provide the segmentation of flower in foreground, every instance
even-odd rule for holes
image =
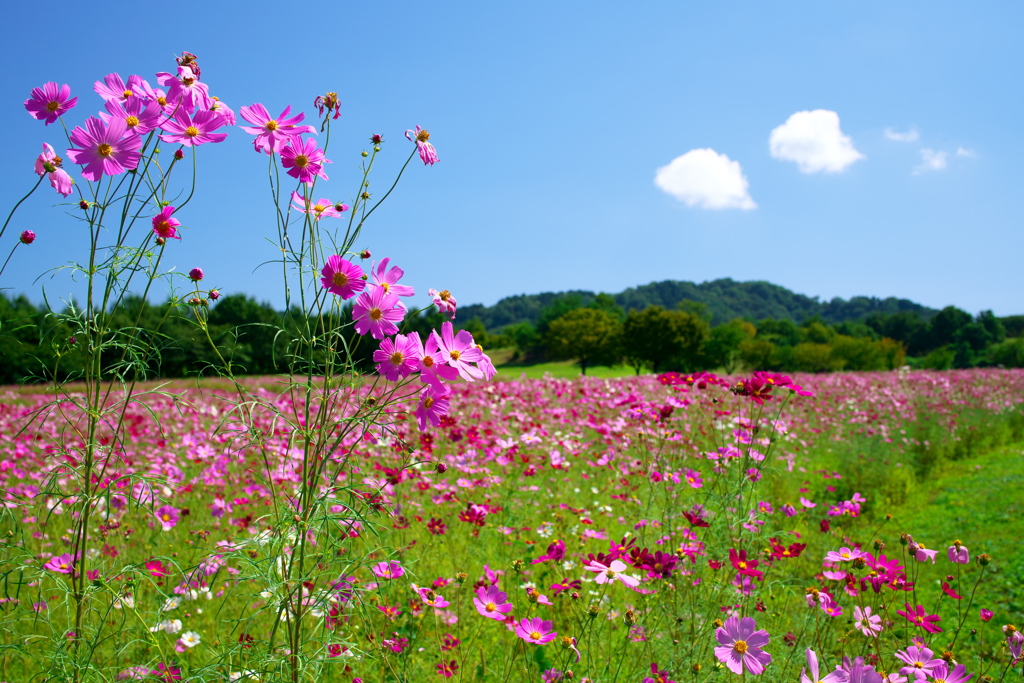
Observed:
[[[415,412],[419,429],[424,432],[428,423],[434,426],[439,426],[442,417],[450,411],[450,398],[449,393],[440,390],[428,383],[421,393],[419,404]]]
[[[327,260],[321,272],[322,276],[321,281],[323,287],[332,293],[342,297],[342,299],[349,299],[365,289],[366,283],[363,278],[364,272],[361,267],[345,259],[339,255],[331,255]]]
[[[451,322],[446,321],[442,325],[442,330],[439,336],[436,331],[432,332],[445,362],[456,369],[464,380],[471,381],[482,378],[483,374],[479,369],[469,363],[475,363],[483,358],[483,353],[475,346],[472,334],[465,330],[461,330],[455,335]]]
[[[524,618],[516,625],[516,635],[527,642],[535,644],[545,644],[557,637],[557,633],[553,631],[553,625],[551,621],[543,620],[537,616],[531,619]]]
[[[941,660],[940,664],[936,665],[932,671],[933,683],[967,683],[974,675],[966,673],[966,667],[962,664],[957,664],[951,672],[946,662]]]
[[[451,319],[455,318],[457,303],[455,297],[451,294],[449,290],[443,290],[439,291],[434,289],[429,289],[428,294],[433,298],[433,304],[437,307],[438,312],[449,315]]]
[[[866,636],[871,637],[877,637],[878,633],[882,630],[882,618],[878,615],[873,615],[871,607],[867,606],[862,609],[860,606],[854,606],[854,626]]]
[[[70,134],[71,143],[78,146],[67,150],[68,156],[74,163],[84,166],[82,176],[88,180],[95,182],[105,175],[111,176],[120,174],[137,167],[141,159],[140,149],[142,144],[140,137],[133,133],[129,133],[124,119],[114,118],[106,126],[100,118],[90,117],[85,122],[85,129],[77,126]]]
[[[77,97],[70,97],[70,87],[66,84],[58,86],[55,82],[47,82],[41,87],[33,88],[29,99],[25,101],[24,105],[30,115],[39,120],[44,120],[46,125],[52,123],[77,104]]]
[[[400,296],[413,296],[415,293],[414,287],[407,285],[400,285],[396,283],[404,276],[404,270],[397,266],[389,267],[390,258],[385,258],[371,269],[371,278],[374,284],[383,288],[386,292]]]
[[[772,656],[760,649],[769,643],[769,634],[763,630],[756,630],[756,622],[753,618],[732,616],[725,621],[724,625],[716,630],[716,638],[719,644],[714,650],[717,658],[722,662],[735,674],[742,674],[745,667],[750,674],[759,675],[764,671],[764,667],[772,661]]]
[[[62,159],[56,155],[54,148],[47,143],[43,143],[43,152],[36,160],[34,166],[35,173],[40,176],[47,174],[51,186],[60,194],[65,197],[69,196],[72,192],[73,181],[66,171],[62,167]]]
[[[72,572],[74,568],[74,560],[70,554],[66,553],[53,557],[44,565],[44,569],[58,573],[68,574]]]
[[[913,609],[909,603],[905,603],[906,611],[897,611],[897,614],[903,616],[909,621],[919,626],[929,633],[936,633],[941,632],[944,630],[935,624],[942,619],[937,615],[928,615],[922,605],[918,605]]]
[[[166,239],[172,238],[181,240],[181,238],[178,234],[176,228],[182,224],[171,216],[175,209],[173,206],[165,206],[160,213],[152,218],[153,232],[159,237]]]
[[[364,291],[357,300],[352,312],[356,332],[361,335],[371,334],[375,339],[381,340],[398,332],[398,328],[395,323],[401,321],[405,316],[406,310],[400,306],[398,296],[386,293],[382,288],[376,287],[370,292]]]
[[[801,683],[844,683],[846,676],[844,671],[838,669],[821,678],[820,673],[817,655],[812,649],[806,649],[807,668],[801,670]],[[810,677],[806,674],[809,670]]]
[[[252,123],[255,127],[240,126],[244,131],[257,136],[253,142],[256,152],[263,151],[269,154],[280,152],[286,143],[296,136],[306,133],[315,133],[315,128],[310,125],[298,125],[304,118],[304,113],[299,113],[295,117],[290,116],[291,106],[286,107],[278,117],[272,118],[264,105],[259,103],[240,107],[239,113],[247,122]]]
[[[640,581],[635,577],[624,573],[628,566],[620,560],[613,560],[607,564],[596,559],[592,559],[586,564],[584,564],[582,568],[587,571],[596,573],[594,580],[599,584],[604,584],[617,580],[629,587],[635,587],[639,585]]]
[[[410,129],[405,132],[405,135],[408,140],[415,142],[420,157],[425,165],[432,165],[439,160],[436,150],[433,145],[429,142],[430,135],[428,131],[416,125],[414,130]]]
[[[958,564],[968,564],[970,560],[968,548],[962,544],[958,539],[948,549],[947,554],[949,561]]]
[[[409,335],[396,335],[394,339],[386,338],[382,341],[379,350],[374,351],[372,358],[377,365],[377,371],[389,381],[397,381],[413,373],[419,363],[422,353],[420,345],[409,337],[418,334],[414,332]]]
[[[288,169],[287,174],[306,184],[312,184],[317,176],[328,181],[327,175],[323,171],[323,164],[331,162],[325,156],[323,150],[317,147],[316,143],[312,138],[304,139],[300,137],[292,137],[280,152],[282,166]]]
[[[191,117],[183,108],[179,108],[175,113],[174,117],[163,122],[162,127],[165,132],[158,137],[165,142],[174,143],[192,147],[208,143],[215,143],[223,141],[227,137],[227,133],[218,133],[212,132],[226,124],[224,118],[218,113],[211,111],[198,111]]]
[[[896,658],[905,664],[899,671],[905,675],[912,676],[918,680],[928,677],[936,666],[944,662],[940,659],[933,657],[933,652],[929,648],[912,644],[906,651],[896,651]]]
[[[398,578],[404,575],[404,569],[398,561],[385,561],[378,563],[371,568],[374,575],[380,578],[389,579]]]

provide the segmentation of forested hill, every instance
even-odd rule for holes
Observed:
[[[854,297],[849,300],[838,298],[823,302],[817,298],[795,293],[784,287],[763,281],[739,282],[727,278],[700,283],[668,280],[628,289],[612,296],[617,304],[627,310],[642,309],[655,305],[674,310],[684,300],[706,305],[713,326],[738,318],[748,318],[756,321],[768,318],[791,320],[798,323],[816,315],[831,324],[860,320],[872,313],[912,312],[927,321],[938,311],[908,300],[896,298]],[[596,296],[595,292],[576,290],[568,292],[508,296],[490,307],[479,304],[459,307],[459,319],[479,318],[487,330],[497,330],[507,325],[521,322],[538,323],[543,309],[562,299],[578,298],[583,306],[589,305]]]

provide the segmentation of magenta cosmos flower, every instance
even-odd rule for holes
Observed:
[[[745,666],[750,674],[758,675],[762,673],[766,665],[772,661],[772,656],[760,649],[769,643],[769,634],[763,630],[757,630],[754,618],[733,616],[725,621],[724,625],[716,630],[716,636],[719,646],[715,648],[715,655],[721,661],[735,674],[742,674]]]
[[[937,665],[943,663],[943,660],[933,657],[933,651],[926,647],[916,645],[912,645],[905,651],[897,651],[895,657],[906,665],[900,668],[900,673],[918,680],[922,680],[928,677]]]
[[[61,555],[53,557],[44,565],[44,569],[58,573],[62,573],[66,574],[71,573],[74,569],[74,559],[70,554],[65,553]]]
[[[423,129],[417,124],[414,130],[410,129],[405,132],[405,135],[408,140],[415,142],[420,157],[425,165],[432,165],[439,160],[436,150],[433,145],[429,142],[430,135],[428,131]]]
[[[133,98],[144,94],[151,89],[142,77],[135,75],[129,76],[127,85],[118,73],[111,73],[104,77],[103,81],[95,81],[94,90],[104,101],[126,102]]]
[[[322,276],[321,280],[323,288],[345,299],[349,299],[364,290],[366,283],[364,279],[364,272],[361,267],[343,258],[339,255],[331,255],[327,260],[321,272]]]
[[[415,332],[409,335],[396,335],[393,340],[389,338],[384,339],[381,344],[379,350],[374,351],[372,358],[377,365],[377,372],[390,381],[397,381],[410,375],[417,370],[422,352],[421,348],[412,337],[417,336]]]
[[[153,232],[159,237],[166,239],[181,239],[177,232],[176,228],[182,224],[171,216],[175,210],[174,206],[165,206],[161,212],[152,218]]]
[[[325,158],[323,150],[317,147],[315,141],[311,138],[293,137],[280,151],[282,166],[289,169],[287,174],[306,184],[311,184],[317,176],[328,181],[327,175],[323,171],[323,164],[332,162]]]
[[[159,521],[161,523],[163,531],[169,531],[176,526],[180,518],[180,511],[174,507],[169,505],[165,505],[157,509],[156,513]]]
[[[966,673],[966,667],[962,664],[958,664],[950,671],[946,662],[942,661],[940,664],[936,665],[932,672],[933,683],[965,683],[971,679],[974,675]]]
[[[212,132],[226,124],[222,116],[218,113],[210,111],[197,111],[192,117],[183,109],[179,107],[173,118],[163,122],[162,127],[165,133],[159,136],[162,141],[173,143],[178,143],[185,146],[196,146],[207,143],[215,143],[223,141],[227,137],[227,133],[218,133]]]
[[[113,117],[121,118],[126,122],[127,129],[139,135],[144,135],[158,126],[163,115],[162,108],[156,101],[143,99],[139,97],[132,97],[123,103],[113,100],[107,101],[105,105],[106,112],[99,112],[100,119],[107,123]]]
[[[178,77],[166,72],[156,73],[158,83],[168,88],[167,97],[168,102],[178,104],[190,114],[197,109],[201,110],[208,110],[213,106],[213,101],[208,92],[208,87],[199,81],[199,76],[191,68],[178,66]]]
[[[374,284],[383,288],[386,292],[400,296],[413,296],[415,292],[412,286],[396,284],[404,275],[404,270],[397,266],[389,267],[390,262],[390,258],[385,258],[377,264],[371,270],[371,279]]]
[[[909,603],[905,603],[906,611],[897,611],[897,614],[903,616],[909,621],[923,628],[926,632],[933,633],[941,632],[944,630],[935,624],[942,619],[937,615],[928,615],[922,605],[918,605],[913,609]]]
[[[801,683],[846,683],[846,672],[838,668],[821,679],[818,659],[816,653],[810,649],[806,649],[807,668],[801,671]],[[809,670],[810,676],[806,675]]]
[[[439,348],[446,363],[452,367],[456,368],[463,379],[470,382],[483,376],[482,372],[476,367],[469,363],[474,363],[484,358],[481,350],[475,346],[472,334],[465,330],[461,330],[455,335],[451,321],[442,323],[442,330],[439,336],[435,330],[432,334],[436,339]]]
[[[537,617],[530,619],[524,618],[516,625],[516,635],[527,642],[535,644],[544,644],[549,642],[557,637],[557,633],[553,631],[553,625],[551,621],[547,621]]]
[[[69,196],[72,192],[73,180],[62,168],[62,159],[56,155],[54,148],[47,143],[43,143],[43,153],[36,159],[34,167],[35,173],[40,176],[47,174],[51,186],[60,194],[65,197]]]
[[[450,393],[445,390],[439,390],[428,384],[421,392],[420,400],[415,413],[419,429],[424,432],[428,423],[434,426],[438,426],[442,417],[450,411]]]
[[[406,312],[396,295],[388,294],[381,288],[374,287],[370,292],[364,291],[357,299],[352,313],[356,332],[361,335],[369,334],[379,340],[398,333],[398,328],[395,323],[400,322],[404,317]]]
[[[291,111],[290,105],[276,118],[272,118],[264,105],[258,103],[248,106],[242,106],[239,110],[240,116],[255,127],[241,126],[244,131],[257,136],[253,142],[254,148],[257,152],[264,151],[268,154],[278,153],[293,138],[304,133],[315,133],[315,128],[310,125],[298,125],[304,118],[304,114],[300,113],[293,117],[289,116]]]
[[[417,367],[422,382],[431,386],[440,394],[446,394],[448,390],[445,386],[443,380],[453,381],[459,377],[458,370],[447,365],[438,346],[434,335],[428,336],[425,346],[416,332],[409,335],[412,342],[416,344],[416,354],[419,359]]]
[[[30,115],[39,120],[44,120],[46,125],[52,123],[77,104],[77,97],[70,98],[70,87],[66,84],[58,86],[55,82],[47,82],[41,87],[33,88],[29,99],[25,101],[24,105]]]
[[[477,589],[476,596],[473,601],[476,608],[482,616],[504,622],[505,620],[505,615],[512,611],[513,605],[508,601],[508,597],[506,593],[500,590],[495,586],[491,585],[486,587],[481,587]]]
[[[91,117],[85,121],[85,129],[77,127],[71,132],[70,141],[78,147],[68,149],[67,154],[74,163],[84,166],[82,176],[88,180],[95,182],[105,175],[110,176],[117,175],[136,168],[141,160],[140,148],[142,144],[140,137],[128,131],[124,119],[112,118],[107,126],[99,118]]]
[[[371,568],[376,577],[386,579],[391,579],[398,578],[404,575],[404,569],[398,561],[385,561],[378,563]]]

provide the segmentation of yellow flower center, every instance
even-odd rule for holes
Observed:
[[[166,522],[170,521],[170,515],[166,513],[162,515],[161,518],[164,522]]]
[[[138,126],[140,122],[138,118],[134,116],[129,115],[125,120],[127,126],[131,128]]]
[[[541,638],[541,633],[538,631],[532,631],[529,635],[531,639],[536,640],[540,640]]]
[[[101,143],[97,149],[97,153],[101,156],[106,157],[111,155],[113,151],[112,145],[105,143]]]
[[[449,290],[443,290],[438,294],[439,298],[443,301],[447,301],[451,298],[451,294]]]
[[[379,321],[383,316],[382,310],[378,308],[375,308],[370,311],[369,316],[373,321]]]
[[[51,112],[57,111],[60,107],[60,101],[51,101],[47,103],[47,110]]]
[[[850,558],[850,554],[845,552],[843,553],[841,553],[841,557],[845,558],[843,559],[848,559]]]
[[[320,204],[316,204],[315,206],[314,204],[313,210],[318,214],[319,214],[326,210],[327,207],[324,206]]]
[[[485,606],[485,610],[489,612],[497,610],[496,609],[496,604],[493,602],[488,602]]]
[[[310,162],[309,158],[305,155],[297,155],[294,162],[294,166],[301,169],[306,167]]]
[[[461,352],[457,350],[451,350],[450,353],[450,359],[458,361],[461,356]]]
[[[738,568],[742,570],[747,568],[747,563],[744,561],[739,561],[738,564]]]
[[[185,133],[187,135],[190,137],[195,137],[201,133],[198,128],[194,126],[190,126],[186,128]]]
[[[167,101],[165,97],[158,97],[157,100],[158,104],[162,107],[167,105]]]
[[[738,640],[734,643],[733,648],[737,653],[742,654],[748,651],[748,646],[746,642],[742,640]]]
[[[420,130],[416,136],[416,140],[421,142],[425,142],[429,140],[430,136],[429,132],[426,130]]]
[[[341,272],[334,272],[332,279],[332,285],[339,287],[343,287],[347,285],[349,281],[348,277],[345,273]]]
[[[279,125],[276,120],[269,120],[265,125],[265,130],[272,132],[278,129]]]
[[[390,284],[386,282],[380,284],[381,288],[386,292],[384,293],[388,293],[390,289]]]
[[[392,364],[398,366],[402,364],[404,360],[404,354],[396,351],[391,355],[389,359]]]
[[[426,409],[430,409],[434,402],[434,400],[432,397],[426,397],[423,402],[423,407]]]
[[[433,357],[429,355],[425,355],[422,359],[423,365],[429,368],[433,366],[434,362]]]
[[[126,98],[131,97],[133,93],[129,90],[124,90],[123,93],[123,97]]]

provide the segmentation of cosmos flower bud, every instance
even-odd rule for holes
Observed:
[[[517,559],[512,561],[511,566],[516,572],[522,571],[525,562],[521,559]]]
[[[197,267],[190,270],[189,274],[189,278],[195,282],[201,281],[204,277],[204,273],[202,269]]]
[[[874,549],[877,551],[881,551],[885,546],[884,542],[880,539],[876,539],[873,544]]]
[[[627,609],[623,617],[624,623],[630,626],[637,624],[638,619],[633,609]]]
[[[702,669],[702,665],[699,663],[695,663],[691,665],[691,670],[694,674],[698,674]]]
[[[447,471],[448,468],[446,464],[442,462],[437,462],[435,469],[438,474],[442,474]]]
[[[464,572],[459,572],[455,574],[455,578],[458,583],[463,583],[466,579],[468,575]]]
[[[85,200],[81,200],[79,203],[79,207],[83,210],[88,210],[90,206],[89,202]]]
[[[182,149],[179,149],[174,152],[174,159],[178,160],[182,160],[184,157],[184,153]]]
[[[384,138],[379,134],[375,134],[371,136],[370,140],[374,145],[378,145],[382,143]]]
[[[591,605],[588,609],[588,616],[591,618],[596,618],[600,613],[600,609],[598,605]]]
[[[978,556],[977,560],[980,566],[986,566],[990,563],[991,559],[988,554],[983,553]]]
[[[31,230],[26,230],[21,233],[20,238],[21,243],[28,245],[32,243],[36,238],[36,233]]]
[[[367,250],[363,250],[360,254],[360,258],[364,260],[367,259],[371,258],[371,254],[370,250],[366,249]]]
[[[209,291],[209,298],[214,301],[218,299],[221,295],[218,289],[213,289]]]

